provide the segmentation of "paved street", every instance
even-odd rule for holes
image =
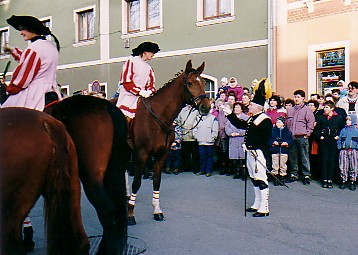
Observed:
[[[304,186],[300,183],[289,184],[290,188],[270,186],[270,216],[265,218],[253,218],[249,212],[244,218],[244,182],[240,180],[234,180],[230,177],[215,174],[211,177],[196,176],[191,173],[182,173],[177,176],[163,174],[161,189],[161,208],[166,218],[165,222],[155,222],[152,218],[153,208],[151,204],[152,190],[152,182],[144,179],[138,195],[135,211],[136,215],[137,225],[129,227],[129,236],[137,238],[140,243],[145,243],[146,249],[145,255],[174,255],[193,254],[197,255],[254,254],[358,254],[358,191],[341,190],[335,185],[333,190],[322,189],[319,183],[315,182],[308,186]],[[32,254],[45,254],[42,218],[42,204],[40,200],[32,212],[32,220],[35,230],[36,249]],[[83,219],[86,231],[89,236],[95,236],[101,234],[101,229],[93,209],[84,197],[83,202]],[[253,202],[253,195],[252,184],[248,181],[248,207]]]

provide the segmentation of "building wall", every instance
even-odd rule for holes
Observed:
[[[285,22],[281,22],[276,28],[276,76],[277,92],[285,96],[292,96],[293,91],[299,88],[303,89],[309,94],[314,93],[318,90],[316,84],[315,53],[316,51],[341,47],[346,47],[346,81],[354,80],[358,80],[358,34],[354,31],[358,31],[358,1],[352,0],[351,2],[339,0],[323,0],[315,2],[307,1],[295,1],[291,0],[286,3],[285,8],[281,8],[279,15],[286,18]]]
[[[13,14],[21,15],[25,14],[40,17],[52,17],[52,31],[59,39],[62,47],[59,58],[58,83],[65,85],[70,85],[70,92],[86,88],[94,80],[108,83],[108,95],[113,94],[116,90],[123,62],[131,54],[131,50],[144,41],[154,41],[160,45],[161,50],[150,63],[155,68],[158,88],[177,73],[184,68],[188,59],[193,59],[193,66],[198,66],[205,60],[206,68],[204,72],[208,77],[212,77],[215,82],[224,76],[228,77],[235,76],[242,85],[249,86],[252,80],[267,76],[268,32],[267,24],[268,19],[267,0],[248,1],[244,0],[234,0],[234,11],[235,17],[233,21],[205,26],[197,26],[197,1],[190,1],[162,0],[163,16],[163,32],[156,34],[129,38],[130,48],[124,47],[124,37],[122,33],[122,5],[126,2],[115,0],[104,0],[98,1],[92,0],[70,1],[61,1],[47,0],[9,0],[7,4],[0,6],[0,27],[7,26],[6,19]],[[91,45],[80,46],[74,44],[75,28],[73,10],[94,6],[95,14],[95,40]],[[14,29],[10,27],[10,40],[8,44],[25,48],[26,44]],[[0,73],[4,68],[8,59],[0,59]],[[12,64],[10,70],[14,68],[17,64]],[[109,25],[101,28],[101,24]]]

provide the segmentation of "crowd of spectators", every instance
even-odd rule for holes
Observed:
[[[358,105],[358,83],[352,80],[348,85],[348,94],[341,94],[341,90],[335,89],[325,95],[311,94],[307,102],[305,90],[297,90],[293,93],[292,98],[284,98],[279,95],[273,94],[265,104],[265,113],[270,117],[273,127],[272,136],[264,153],[267,163],[267,168],[274,185],[280,185],[284,182],[292,182],[301,181],[305,185],[310,185],[312,179],[322,181],[322,188],[333,189],[333,183],[337,183],[341,189],[349,188],[351,191],[356,189],[358,161],[358,129],[357,125]],[[221,175],[232,176],[236,179],[243,178],[245,169],[245,154],[242,147],[246,130],[235,128],[225,116],[223,109],[230,108],[240,119],[248,120],[248,107],[253,95],[253,89],[258,81],[254,80],[250,88],[242,87],[234,76],[229,79],[223,77],[215,98],[210,100],[212,108],[208,116],[201,116],[190,106],[186,106],[179,114],[175,122],[176,128],[176,140],[172,147],[176,154],[175,173],[190,171],[198,175],[205,175],[209,178],[215,169]],[[167,164],[165,172],[170,174],[170,168]]]

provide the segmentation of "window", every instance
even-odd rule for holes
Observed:
[[[333,49],[321,51],[316,51],[316,66],[317,88],[319,93],[325,94],[331,91],[331,89],[338,87],[337,82],[341,80],[345,81],[345,48],[336,48],[338,49]]]
[[[8,28],[4,29],[0,29],[0,55],[5,55],[4,50],[4,46],[8,44],[9,32]]]
[[[206,74],[201,74],[201,77],[204,79],[205,83],[205,89],[206,95],[210,98],[215,98],[217,91],[217,78],[214,77]]]
[[[122,28],[124,36],[121,37],[125,38],[129,38],[127,37],[146,35],[156,33],[160,33],[162,26],[162,0],[127,0],[123,2],[123,23],[122,21],[123,26]]]
[[[197,21],[196,26],[202,26],[215,24],[232,21],[235,19],[234,12],[234,0],[197,0]]]
[[[205,83],[205,90],[206,94],[209,98],[213,98],[215,99],[216,94],[215,85],[214,87],[214,82],[208,79],[205,79],[204,77]]]
[[[70,92],[69,87],[71,86],[67,85],[61,85],[60,90],[61,93],[64,98],[68,97],[69,95],[70,97]]]
[[[90,41],[94,41],[95,35],[95,10],[94,6],[76,10],[74,12],[75,29],[76,31],[75,43],[80,44],[86,43],[86,42]]]
[[[78,13],[78,17],[79,33],[78,35],[79,41],[87,40],[95,38],[94,37],[94,18],[93,9],[89,10]]]
[[[203,14],[204,19],[221,17],[224,16],[229,16],[231,13],[231,0],[203,0],[204,2],[204,16]]]

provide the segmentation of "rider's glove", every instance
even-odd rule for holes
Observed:
[[[149,97],[152,93],[152,91],[148,90],[141,90],[139,93],[139,95],[145,98]]]

